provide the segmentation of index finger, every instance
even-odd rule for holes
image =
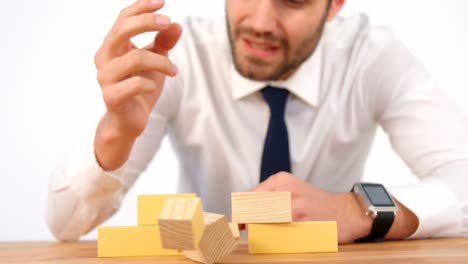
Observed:
[[[137,1],[131,5],[121,10],[120,15],[121,16],[127,17],[141,14],[145,13],[154,12],[160,9],[164,6],[164,0],[139,0]]]

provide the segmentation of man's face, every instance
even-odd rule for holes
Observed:
[[[257,80],[283,80],[289,78],[302,63],[312,55],[319,41],[328,16],[329,0],[226,0],[227,21],[232,53],[235,65],[240,74],[250,79]]]

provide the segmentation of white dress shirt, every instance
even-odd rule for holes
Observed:
[[[340,17],[327,25],[322,39],[314,55],[308,59],[289,80],[281,82],[256,82],[240,76],[233,66],[224,18],[218,20],[188,19],[184,25],[183,37],[171,55],[179,70],[178,76],[167,80],[164,90],[152,113],[146,130],[136,141],[128,161],[118,171],[104,172],[95,161],[92,141],[85,153],[72,156],[55,171],[51,178],[47,214],[48,223],[56,238],[68,240],[76,239],[112,215],[119,207],[124,196],[148,165],[157,151],[164,136],[168,135],[180,161],[180,179],[178,187],[180,192],[195,192],[202,198],[205,210],[230,215],[230,192],[247,190],[259,184],[261,157],[269,119],[269,109],[259,90],[270,84],[290,90],[285,116],[288,129],[292,174],[324,190],[334,192],[348,192],[354,183],[360,181],[377,126],[381,125],[390,138],[392,146],[420,180],[417,184],[391,188],[391,193],[419,217],[420,224],[413,238],[468,235],[468,125],[442,93],[420,63],[396,38],[388,29],[371,26],[366,16],[360,15],[344,19]]]

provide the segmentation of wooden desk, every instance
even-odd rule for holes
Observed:
[[[379,243],[353,244],[340,246],[338,253],[272,255],[247,255],[247,242],[241,241],[235,251],[224,259],[222,263],[345,263],[352,264],[357,263],[362,264],[369,263],[376,264],[389,263],[393,264],[402,263],[468,263],[468,238],[453,238],[449,239],[441,239],[410,241],[399,241]],[[16,264],[21,263],[81,263],[85,264],[128,263],[136,264],[143,263],[196,263],[182,257],[159,257],[137,258],[97,258],[96,242],[55,243],[51,242],[22,242],[0,243],[0,263]]]

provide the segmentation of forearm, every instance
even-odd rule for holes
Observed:
[[[79,239],[98,225],[107,219],[119,209],[120,201],[110,198],[105,199],[109,202],[103,203],[99,206],[95,206],[93,202],[85,201],[80,200],[72,190],[69,188],[58,192],[50,191],[48,196],[47,203],[46,220],[50,230],[56,239],[63,241],[74,241]]]
[[[417,230],[410,238],[448,237],[457,236],[468,236],[468,194],[466,191],[466,187],[468,171],[468,162],[458,162],[440,168],[433,172],[432,176],[423,177],[419,183],[394,187],[390,190],[393,195],[419,217],[419,225]]]
[[[385,239],[395,240],[402,239],[406,238],[412,235],[417,229],[419,224],[419,220],[417,216],[410,210],[405,206],[396,200],[396,201],[398,207],[398,211],[396,215],[395,219],[389,231],[385,237]]]
[[[107,113],[101,120],[96,131],[94,143],[94,148],[96,159],[100,166],[105,170],[114,170],[122,166],[128,159],[134,143],[135,143],[136,136],[126,133],[124,129],[120,129],[118,125],[118,121]]]
[[[60,240],[75,240],[92,229],[108,218],[118,209],[123,198],[127,191],[134,183],[141,173],[147,166],[158,149],[165,130],[165,118],[156,113],[151,117],[154,122],[149,122],[145,133],[141,134],[135,142],[127,143],[126,139],[121,140],[107,130],[101,129],[109,124],[106,116],[102,119],[95,135],[93,145],[93,139],[89,137],[89,143],[80,151],[73,154],[55,170],[50,180],[47,204],[47,222],[54,235]],[[129,158],[130,152],[139,158]],[[116,159],[115,163],[109,165],[106,161],[113,162],[112,158]],[[109,169],[113,167],[118,168],[117,170]],[[107,167],[103,166],[105,162]]]
[[[380,68],[386,62],[386,71],[376,72],[374,81],[365,84],[368,90],[373,92],[369,96],[368,102],[373,102],[369,109],[388,135],[392,146],[395,151],[420,181],[418,183],[392,187],[389,191],[419,218],[418,228],[410,238],[444,237],[464,235],[468,235],[468,196],[466,190],[468,171],[468,125],[466,118],[443,93],[424,68],[411,54],[407,53],[407,67],[402,67],[405,57],[403,52],[397,61],[390,58],[393,52],[389,51],[377,65],[370,65],[368,74],[373,74],[373,69]],[[396,222],[395,229],[399,226]]]
[[[55,169],[50,178],[46,209],[46,221],[51,231],[58,240],[76,240],[113,214],[118,208],[125,192],[126,188],[122,181],[115,177],[106,174],[98,165],[93,156],[92,144],[87,145],[89,146],[71,154],[66,161],[62,163]]]
[[[343,243],[345,243],[365,237],[370,233],[372,225],[372,217],[365,215],[364,209],[360,206],[356,196],[352,193],[346,193],[342,194],[339,194],[341,203],[346,205],[344,212],[346,214],[338,219],[341,220],[342,229],[341,227],[341,232],[347,233],[341,237],[343,237]],[[394,240],[406,238],[413,234],[417,229],[419,221],[416,215],[407,208],[404,205],[397,201],[398,211],[394,221],[389,231],[385,237],[385,239]]]

